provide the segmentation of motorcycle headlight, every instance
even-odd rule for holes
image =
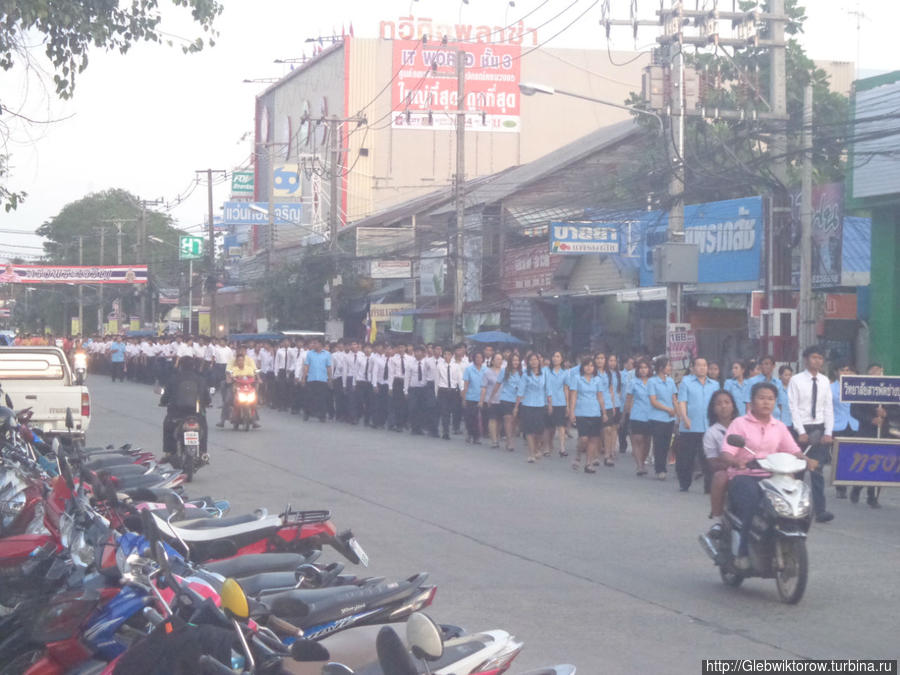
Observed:
[[[766,497],[770,505],[778,516],[787,517],[793,517],[794,515],[793,510],[789,503],[782,497],[772,492],[766,491]]]
[[[38,535],[41,534],[50,534],[44,524],[44,517],[45,515],[43,502],[38,502],[35,507],[35,513],[33,519],[26,528],[26,534]]]
[[[95,556],[94,547],[86,543],[84,532],[79,530],[70,549],[70,554],[72,559],[75,564],[81,567],[88,567],[94,562]]]
[[[59,524],[60,532],[60,542],[64,548],[71,548],[73,534],[75,527],[74,519],[68,514],[63,514],[60,518]]]
[[[801,493],[798,503],[798,516],[807,516],[811,507],[811,495],[809,487],[805,484],[802,484]]]

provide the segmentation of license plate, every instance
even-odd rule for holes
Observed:
[[[200,440],[198,431],[185,431],[184,434],[184,443],[188,445],[199,445]]]
[[[357,556],[364,567],[368,567],[369,559],[367,555],[362,547],[355,538],[349,539],[348,544],[350,548]]]

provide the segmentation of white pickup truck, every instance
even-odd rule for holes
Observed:
[[[31,407],[33,415],[29,424],[45,436],[72,436],[83,440],[90,424],[91,412],[91,400],[87,386],[77,384],[64,352],[58,347],[15,346],[0,348],[0,388],[4,394],[9,396],[16,411]],[[66,411],[71,409],[74,425],[71,433],[66,427]],[[5,405],[5,399],[0,404]]]

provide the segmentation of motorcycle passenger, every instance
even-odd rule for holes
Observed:
[[[742,524],[739,552],[734,564],[737,569],[744,570],[751,568],[748,553],[750,526],[762,495],[758,481],[770,476],[769,472],[747,466],[751,462],[779,452],[790,453],[806,461],[808,470],[814,471],[818,464],[814,459],[805,457],[785,425],[772,416],[777,402],[778,390],[773,384],[760,382],[752,386],[750,408],[748,413],[735,419],[728,427],[721,455],[729,467],[730,483],[728,489],[729,497]],[[741,435],[746,441],[746,449],[728,445],[727,436],[732,434]]]
[[[257,389],[258,396],[259,379],[256,364],[242,351],[237,354],[234,361],[227,366],[224,387],[224,402],[222,410],[222,416],[216,426],[220,428],[224,427],[226,421],[230,420],[234,394],[234,380],[241,378],[252,378]],[[260,428],[258,417],[258,404],[254,410],[253,428]]]
[[[708,534],[713,537],[718,537],[722,528],[721,518],[724,512],[725,499],[729,477],[727,470],[728,466],[726,460],[721,457],[722,450],[725,440],[727,428],[737,416],[737,405],[731,393],[720,389],[714,393],[709,402],[707,410],[708,427],[703,436],[703,449],[707,464],[712,475],[710,487],[710,499],[711,509],[709,517],[715,520]]]
[[[166,385],[159,404],[167,407],[167,412],[163,424],[163,450],[165,454],[173,454],[177,451],[174,433],[178,423],[188,415],[196,414],[201,427],[201,442],[200,449],[201,457],[207,457],[207,443],[208,429],[204,411],[212,404],[205,378],[195,371],[192,357],[185,357],[180,358],[178,368]]]

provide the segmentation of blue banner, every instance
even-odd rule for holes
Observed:
[[[222,221],[227,225],[267,225],[269,221],[269,202],[252,202],[226,201],[223,206],[223,212]],[[275,224],[302,224],[302,203],[274,203],[272,207]]]
[[[762,197],[750,197],[718,202],[685,206],[684,211],[685,241],[699,246],[699,283],[712,283],[758,281],[760,277],[761,254],[763,235]],[[641,241],[640,286],[654,286],[653,250],[667,240],[668,215],[660,212],[648,212]]]
[[[839,485],[892,486],[900,486],[900,441],[892,440],[860,439],[847,439],[837,438],[834,462],[834,484]]]
[[[900,376],[866,376],[842,375],[840,393],[842,403],[865,403],[886,405],[891,404],[900,404]]]

